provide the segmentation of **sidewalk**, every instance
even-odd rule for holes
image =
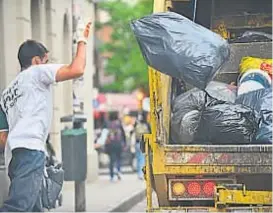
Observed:
[[[136,174],[124,174],[121,181],[113,182],[113,183],[109,181],[109,176],[105,175],[100,175],[97,181],[90,183],[86,183],[86,212],[102,212],[119,211],[123,208],[133,207],[135,205],[144,198],[145,192],[145,181],[138,180]],[[63,205],[53,210],[53,212],[74,212],[74,182],[65,182],[62,193],[63,195]],[[126,205],[126,207],[121,207],[124,206]]]

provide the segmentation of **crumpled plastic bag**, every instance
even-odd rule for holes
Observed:
[[[48,210],[56,208],[56,203],[59,198],[62,188],[64,180],[64,171],[59,163],[58,165],[54,166],[52,165],[48,167],[46,167],[45,174],[43,180],[42,190],[41,191],[42,197],[41,202],[42,200],[42,206]]]
[[[237,97],[236,102],[244,105],[249,107],[257,112],[260,120],[259,125],[255,139],[252,141],[255,143],[272,143],[272,92],[272,88],[268,88],[266,89],[262,89],[244,94]]]
[[[206,107],[202,112],[202,114],[198,128],[194,140],[198,142],[209,142],[213,144],[230,144],[250,144],[256,134],[258,127],[258,123],[255,114],[252,109],[243,105],[231,103],[225,103],[223,104],[217,104],[213,106]]]
[[[197,88],[188,91],[184,93],[179,96],[174,100],[173,109],[173,113],[171,121],[171,138],[173,141],[173,143],[178,143],[187,144],[192,142],[194,133],[195,133],[198,126],[199,121],[200,117],[200,112],[205,101],[205,93]]]
[[[258,130],[256,135],[254,143],[263,144],[272,144],[272,112],[270,112],[266,111],[268,112],[263,112],[262,117],[262,119]]]
[[[173,110],[172,108],[173,115],[171,121],[171,136],[173,143],[186,144],[193,142],[195,134],[197,130],[202,110],[205,105],[212,105],[215,101],[219,103],[219,100],[226,102],[234,103],[236,98],[236,89],[230,85],[221,82],[211,81],[206,88],[206,92],[210,95],[206,97],[206,93],[200,89],[194,88],[182,94],[175,99],[173,103]]]
[[[230,52],[229,44],[219,35],[195,23],[183,16],[173,12],[166,12],[162,13],[156,13],[142,18],[132,22],[131,26],[139,45],[143,56],[147,64],[157,70],[163,73],[182,80],[200,89],[204,89],[213,78],[216,73],[229,58]]]
[[[262,32],[254,31],[246,31],[239,37],[231,40],[230,43],[243,43],[260,42],[271,42],[272,40],[272,36],[273,35]]]

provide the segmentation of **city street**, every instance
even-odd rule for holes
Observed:
[[[146,199],[143,199],[143,200],[134,206],[133,205],[132,209],[131,209],[127,212],[145,212],[146,208]]]
[[[272,0],[109,0],[0,0],[0,144],[0,212],[135,212],[273,212],[272,197],[273,134],[272,87],[273,83],[272,34]]]
[[[145,212],[146,210],[147,203],[146,196],[142,201],[133,206],[128,212]],[[154,207],[158,207],[157,201],[156,194],[154,193],[152,198],[153,206]]]
[[[121,181],[110,182],[110,178],[107,174],[105,169],[102,170],[103,175],[99,175],[98,179],[94,182],[90,183],[86,182],[86,211],[91,212],[124,212],[129,210],[133,206],[134,206],[142,200],[144,199],[145,193],[145,182],[138,180],[136,173],[123,173]],[[63,188],[62,192],[63,196],[63,205],[53,210],[55,212],[74,212],[74,196],[75,198],[74,189],[74,182],[65,182]],[[124,171],[128,171],[129,168],[124,167]],[[143,212],[145,209],[143,207]]]

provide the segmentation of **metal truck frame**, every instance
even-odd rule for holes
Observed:
[[[160,211],[170,211],[188,212],[192,211],[219,212],[251,211],[266,212],[272,212],[272,145],[236,145],[232,146],[226,145],[173,145],[169,144],[170,113],[170,104],[172,95],[172,79],[169,77],[149,67],[149,79],[151,114],[151,134],[144,135],[143,151],[145,151],[146,161],[144,169],[146,182],[147,204],[147,212]],[[231,48],[231,58],[226,67],[216,78],[224,81],[237,78],[239,60],[244,56],[253,54],[262,57],[272,57],[272,43],[259,42],[251,44],[234,44]],[[184,185],[190,182],[208,182],[214,180],[216,184],[213,197],[209,198],[189,198],[178,195],[177,191],[185,191]],[[154,12],[159,12],[166,11],[173,7],[173,3],[179,1],[163,0],[154,0]],[[157,198],[158,206],[153,203],[155,194]],[[185,2],[188,0],[181,0],[178,2]]]

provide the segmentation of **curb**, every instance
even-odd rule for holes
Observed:
[[[122,202],[112,209],[111,208],[109,212],[127,212],[144,199],[146,195],[146,189],[140,190],[142,191],[137,192],[130,197],[126,199],[125,198]]]

